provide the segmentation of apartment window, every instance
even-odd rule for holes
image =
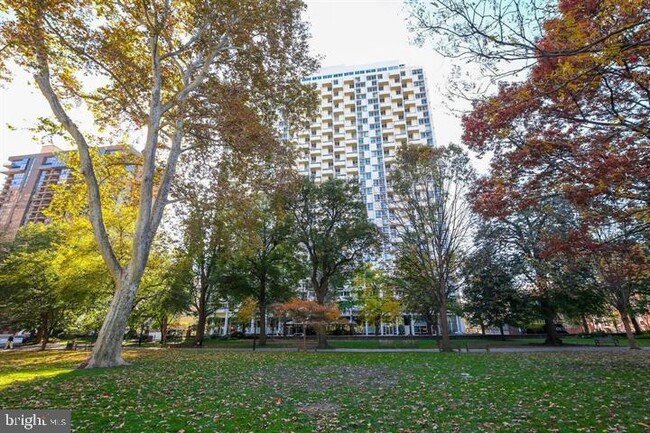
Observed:
[[[22,183],[24,178],[24,174],[22,173],[18,173],[13,176],[12,179],[10,186],[13,187],[18,187],[23,184]]]
[[[58,159],[57,156],[48,156],[50,157],[46,157],[43,163],[43,165],[55,165],[58,163]]]
[[[24,170],[26,167],[29,161],[29,158],[23,158],[25,159],[15,161],[11,161],[11,168],[14,169],[19,169]]]

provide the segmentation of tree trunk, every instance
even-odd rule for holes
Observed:
[[[486,328],[484,322],[481,322],[480,325],[481,331],[481,335],[484,336],[486,335]]]
[[[443,352],[453,352],[450,339],[449,330],[448,320],[447,315],[447,303],[446,296],[443,296],[442,301],[439,308],[439,328],[440,332],[439,333],[441,338],[440,341],[440,350]]]
[[[374,334],[375,336],[379,336],[380,334],[380,323],[379,321],[375,321],[373,324],[374,328]]]
[[[167,340],[167,334],[168,320],[168,316],[166,313],[162,315],[161,320],[161,345],[165,345]]]
[[[555,320],[557,315],[555,309],[549,301],[543,299],[541,302],[541,311],[543,315],[545,323],[545,328],[547,337],[544,343],[546,345],[550,345],[554,346],[563,344],[556,330],[555,325]]]
[[[260,305],[259,310],[260,308],[260,324],[259,341],[259,345],[262,346],[266,346],[267,342],[266,327],[266,306]]]
[[[555,314],[551,315],[553,316],[549,315],[545,318],[545,328],[547,337],[544,344],[549,345],[559,345],[563,344],[555,328]]]
[[[640,350],[640,347],[635,337],[630,324],[630,320],[627,313],[624,311],[619,310],[626,334],[628,340],[628,344],[630,349]]]
[[[629,316],[631,323],[633,326],[636,335],[641,335],[643,331],[642,330],[639,323],[634,315],[635,314],[629,314]]]
[[[266,334],[266,317],[267,313],[266,300],[266,286],[265,281],[263,278],[261,281],[260,288],[259,297],[258,301],[260,314],[260,321],[259,344],[261,346],[266,346],[267,341]]]
[[[142,321],[140,331],[138,337],[138,347],[141,347],[144,333],[145,323],[143,322]]]
[[[197,332],[195,338],[195,346],[202,347],[204,339],[205,333],[205,329],[207,320],[205,308],[204,310],[199,311],[199,314],[197,328]]]
[[[328,279],[324,279],[319,285],[316,281],[313,281],[313,285],[317,300],[317,304],[323,305],[325,304],[325,300],[328,290]],[[315,328],[317,333],[318,342],[317,349],[327,349],[328,347],[326,331],[326,326],[317,325]]]
[[[590,329],[586,318],[584,315],[581,318],[582,322],[583,330],[585,334],[589,334],[590,333]]]
[[[504,327],[503,324],[500,324],[499,327],[501,338],[502,341],[505,341]]]
[[[127,326],[129,316],[133,307],[134,300],[137,289],[137,282],[128,281],[122,281],[118,284],[106,317],[101,328],[90,359],[86,368],[95,368],[119,366],[128,364],[122,359],[122,343]]]
[[[39,342],[41,345],[40,351],[45,351],[49,338],[49,322],[47,313],[43,313],[41,316],[41,322],[39,332]]]
[[[201,289],[199,297],[198,313],[198,317],[197,332],[195,338],[195,346],[201,347],[203,344],[207,319],[207,296],[208,286],[205,282],[201,282]]]

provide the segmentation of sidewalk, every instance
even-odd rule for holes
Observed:
[[[522,346],[520,347],[514,347],[490,348],[489,353],[521,353],[544,352],[623,352],[631,350],[626,346]],[[308,352],[327,353],[435,353],[440,353],[439,349],[403,349],[393,348],[377,349],[355,348],[333,348],[315,351],[311,350]],[[203,348],[174,348],[170,350],[246,352],[253,352],[252,348],[229,348],[205,347]],[[0,350],[0,353],[23,352],[40,351],[41,345],[28,345],[14,348],[10,350]],[[261,352],[299,352],[298,348],[263,348],[257,347],[254,351]],[[65,343],[48,343],[46,350],[65,350]],[[164,348],[156,347],[137,347],[129,346],[123,348],[126,350],[165,350]],[[486,349],[470,348],[469,352],[463,348],[460,352],[456,351],[453,353],[486,353]],[[641,351],[650,352],[650,347],[643,347]]]

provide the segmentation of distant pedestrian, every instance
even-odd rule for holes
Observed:
[[[11,334],[8,338],[7,343],[6,341],[5,349],[13,349],[14,336],[12,335]]]

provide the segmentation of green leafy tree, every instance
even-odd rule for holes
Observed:
[[[468,258],[464,269],[466,283],[462,294],[462,309],[466,316],[472,324],[479,326],[483,335],[487,326],[493,326],[498,327],[504,339],[504,325],[520,326],[531,317],[530,303],[526,295],[517,286],[517,272],[516,265],[506,256],[499,255],[498,250],[495,244],[483,242]]]
[[[295,222],[295,239],[302,247],[312,289],[319,304],[324,306],[330,293],[330,284],[334,279],[343,282],[351,277],[353,272],[362,265],[364,257],[370,256],[378,250],[381,242],[381,235],[377,227],[369,220],[356,182],[331,179],[319,184],[308,178],[303,178],[288,199],[288,208]],[[319,348],[328,347],[324,329],[319,328]]]
[[[376,335],[379,335],[381,324],[393,322],[400,317],[403,310],[403,306],[395,292],[395,287],[391,285],[389,280],[381,270],[373,268],[371,264],[367,264],[358,270],[352,282],[352,286],[355,291],[355,295],[357,299],[357,304],[360,308],[359,315],[361,319],[370,323],[374,326]]]
[[[271,304],[285,302],[292,298],[301,278],[304,278],[304,268],[297,254],[296,246],[291,236],[293,222],[290,215],[286,213],[280,196],[269,197],[265,194],[261,194],[253,200],[253,208],[244,216],[243,229],[239,233],[239,244],[242,248],[223,278],[224,291],[240,298],[253,297],[259,310],[260,324],[259,345],[266,345],[266,321],[268,309]]]
[[[0,311],[13,327],[38,330],[37,340],[41,343],[41,348],[44,350],[52,331],[64,326],[67,313],[71,308],[73,298],[60,289],[56,275],[51,266],[52,259],[55,253],[55,244],[59,235],[57,225],[27,224],[19,230],[16,239],[10,244],[7,255],[0,264]]]

